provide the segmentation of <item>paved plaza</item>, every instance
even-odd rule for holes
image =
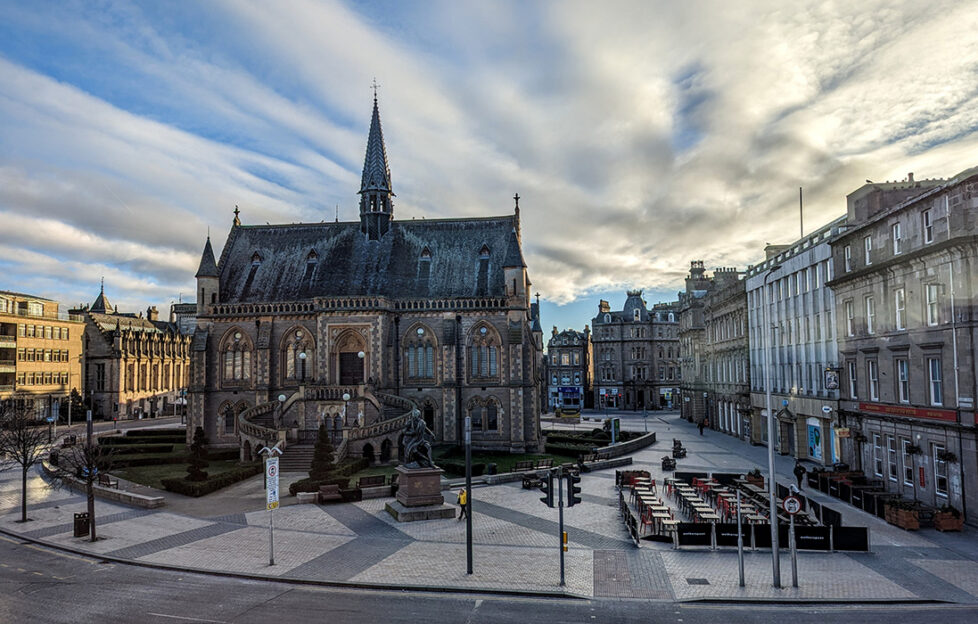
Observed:
[[[565,560],[566,586],[560,588],[557,510],[542,505],[537,491],[523,490],[519,482],[473,488],[473,575],[466,574],[465,522],[450,519],[399,524],[383,510],[388,498],[325,506],[297,503],[287,496],[281,509],[265,512],[261,475],[199,500],[164,492],[168,504],[152,511],[97,500],[98,542],[72,537],[72,514],[86,510],[84,495],[52,488],[35,472],[29,479],[29,523],[20,524],[20,472],[9,469],[0,474],[0,529],[8,533],[92,555],[195,570],[397,588],[419,588],[556,593],[597,599],[867,601],[941,601],[978,604],[978,547],[975,529],[943,534],[929,528],[909,533],[823,494],[804,492],[843,513],[844,524],[870,527],[871,553],[799,553],[799,588],[790,588],[790,561],[786,552],[781,558],[783,589],[772,588],[770,551],[746,552],[746,588],[738,587],[736,550],[674,550],[669,543],[643,541],[640,549],[633,544],[620,519],[613,469],[583,474],[583,503],[564,510],[570,545]],[[661,480],[660,459],[678,437],[689,450],[687,458],[678,461],[679,471],[744,471],[767,465],[766,451],[713,431],[700,436],[696,427],[671,414],[626,422],[627,427],[657,431],[659,442],[634,454],[632,467],[648,470]],[[778,457],[779,481],[791,483],[792,458]],[[269,518],[274,522],[275,566],[269,566]],[[305,475],[283,475],[283,492],[289,481]],[[148,487],[121,484],[146,494]],[[454,494],[445,491],[447,502],[454,502]]]

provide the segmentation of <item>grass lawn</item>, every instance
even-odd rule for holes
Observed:
[[[517,461],[552,458],[555,466],[564,463],[576,463],[577,456],[553,454],[512,454],[506,453],[472,452],[472,464],[482,463],[484,464],[493,463],[497,464],[497,473],[511,472]],[[455,447],[448,446],[436,448],[433,453],[434,464],[439,465],[439,459],[448,459],[454,462],[464,462],[464,451],[455,451]],[[356,485],[356,480],[361,477],[381,474],[389,476],[396,472],[395,466],[371,466],[352,475],[350,481],[352,485]],[[446,472],[447,475],[452,476],[450,472]]]
[[[131,467],[110,471],[115,475],[123,479],[163,490],[162,479],[171,478],[184,478],[187,474],[187,464],[165,464],[158,465]],[[208,467],[204,469],[210,477],[233,469],[239,466],[239,462],[235,460],[210,460]]]

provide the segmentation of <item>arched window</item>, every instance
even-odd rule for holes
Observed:
[[[315,353],[315,344],[310,332],[301,325],[290,329],[284,334],[281,345],[283,380],[284,384],[304,383],[313,377]]]
[[[495,331],[485,323],[475,326],[470,334],[468,354],[470,378],[474,380],[481,380],[498,378],[498,346],[500,342],[499,338]]]
[[[403,338],[404,350],[404,374],[406,379],[410,381],[433,381],[435,377],[434,365],[435,341],[434,333],[428,327],[419,324],[411,327]]]
[[[472,430],[476,432],[491,433],[498,433],[500,426],[500,414],[501,410],[498,401],[493,397],[486,398],[475,398],[470,401],[468,405],[468,412],[471,419]]]
[[[250,382],[252,377],[252,357],[253,347],[251,341],[240,329],[232,328],[226,333],[221,345],[222,363],[222,379],[226,382]]]

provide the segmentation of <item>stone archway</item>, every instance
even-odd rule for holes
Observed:
[[[243,447],[243,462],[252,462],[252,448],[249,440],[245,440]]]
[[[362,452],[362,456],[366,459],[372,464],[374,463],[376,459],[373,445],[369,443],[364,445]]]
[[[349,330],[340,335],[336,341],[333,351],[334,363],[338,378],[337,382],[342,385],[358,385],[364,383],[366,363],[366,357],[360,358],[359,353],[365,352],[366,346],[364,338],[357,331]]]
[[[390,440],[386,438],[381,442],[380,459],[380,463],[386,463],[391,460],[392,444]]]

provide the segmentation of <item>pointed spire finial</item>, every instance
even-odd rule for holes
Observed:
[[[514,196],[515,204],[515,208],[518,213],[519,210],[519,201],[520,197],[518,193],[518,191]]]
[[[377,101],[377,91],[380,87],[380,86],[377,82],[375,76],[374,78],[371,87],[374,93],[374,98],[375,104]]]
[[[339,223],[338,222],[338,204],[336,204],[335,207],[335,222]]]
[[[539,292],[535,293],[535,294],[537,306],[539,306],[540,297],[540,293]]]
[[[104,276],[101,277],[100,294],[104,294]]]
[[[237,205],[235,205],[234,214],[234,218],[233,222],[234,226],[240,226],[241,222],[239,217],[240,211]]]

